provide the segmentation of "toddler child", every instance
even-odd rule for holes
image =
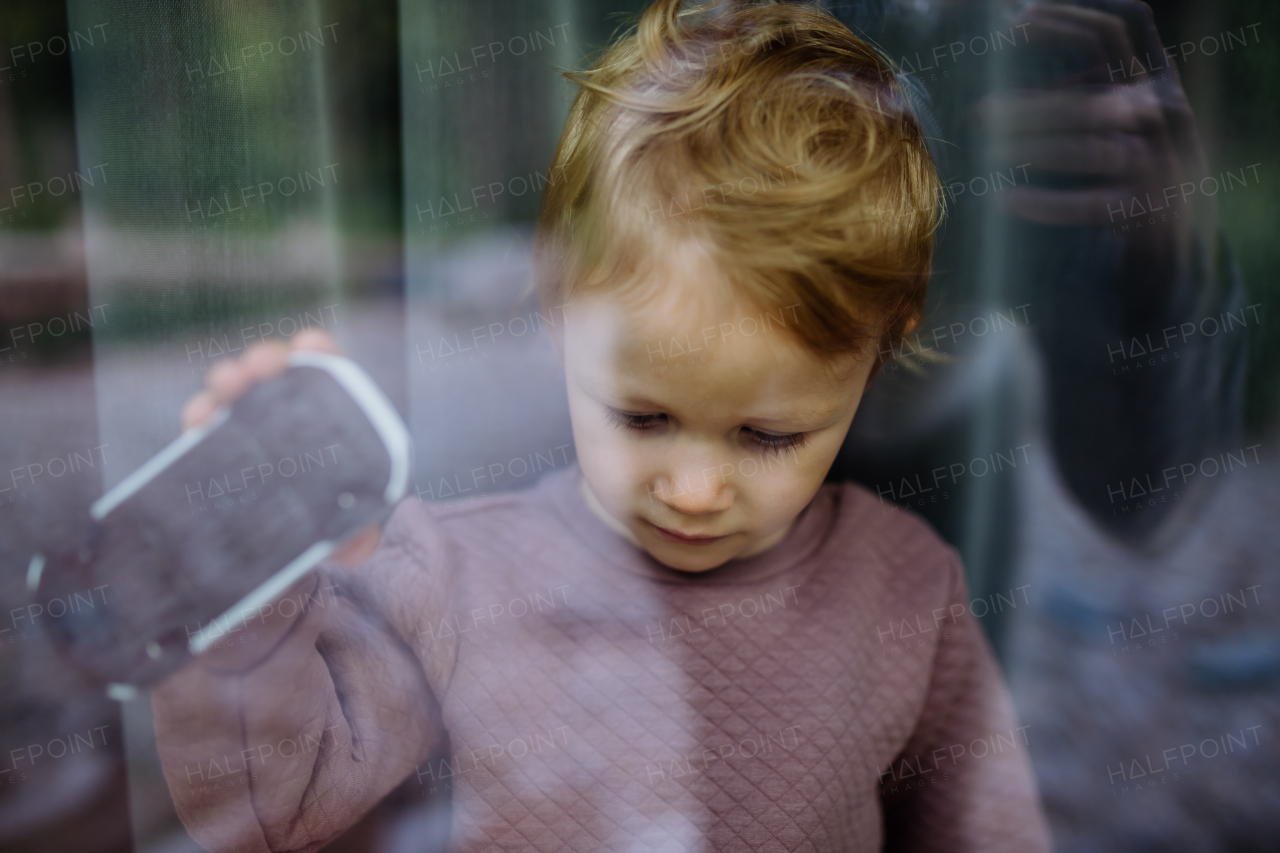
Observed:
[[[856,485],[822,485],[882,355],[920,320],[938,211],[938,178],[891,66],[828,14],[811,5],[730,3],[685,12],[678,0],[660,0],[579,82],[540,214],[535,263],[543,304],[565,309],[553,342],[563,362],[578,463],[528,489],[455,506],[403,501],[381,535],[367,531],[344,548],[349,568],[329,563],[296,588],[309,607],[281,609],[190,664],[152,694],[160,753],[177,810],[195,839],[213,851],[316,850],[351,826],[394,789],[426,800],[423,836],[458,850],[838,850],[1039,851],[1049,846],[1027,758],[1028,731],[1016,722],[990,650],[970,612],[957,555],[909,513],[881,514],[877,498]],[[284,344],[272,344],[218,369],[184,412],[188,426],[283,366]],[[321,334],[306,333],[293,346],[333,348]]]

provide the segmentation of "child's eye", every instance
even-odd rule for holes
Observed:
[[[790,450],[802,448],[807,443],[807,433],[781,434],[769,433],[747,427],[742,428],[749,436],[751,441],[766,451],[777,454]]]
[[[662,414],[636,414],[623,412],[612,408],[606,408],[606,414],[611,423],[618,427],[623,429],[643,431],[662,425],[666,422],[666,416]]]

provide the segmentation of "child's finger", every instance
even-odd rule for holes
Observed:
[[[184,431],[205,422],[219,406],[231,403],[253,384],[270,378],[284,371],[287,366],[288,347],[281,341],[269,341],[252,345],[239,360],[225,360],[214,365],[206,375],[206,388],[189,399],[181,410],[181,423]]]
[[[286,369],[289,349],[282,341],[270,341],[255,345],[246,352],[242,360],[243,369],[251,384],[271,378],[281,373]]]
[[[293,336],[290,342],[290,350],[310,350],[330,353],[336,355],[342,355],[341,349],[333,338],[326,330],[311,328],[302,331]]]
[[[209,370],[206,383],[208,388],[221,404],[232,403],[251,385],[281,373],[286,368],[287,348],[281,342],[264,342],[250,347],[239,361],[221,361]]]
[[[362,529],[343,542],[333,553],[333,559],[348,566],[354,566],[363,562],[373,555],[377,548],[380,540],[381,530],[377,525],[371,525]]]
[[[202,391],[190,398],[183,406],[180,417],[182,429],[184,432],[202,424],[212,416],[218,405],[216,397],[210,391]]]
[[[218,362],[210,368],[206,376],[206,390],[220,403],[224,403],[234,399],[240,395],[249,383],[249,379],[245,372],[241,361],[228,359]]]

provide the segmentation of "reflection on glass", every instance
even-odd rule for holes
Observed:
[[[4,737],[0,745],[0,846],[17,850],[506,849],[1265,849],[1275,830],[1272,755],[1280,655],[1274,615],[1276,349],[1268,336],[1275,204],[1268,145],[1276,132],[1275,9],[1252,0],[987,3],[965,0],[680,4],[635,2],[92,3],[17,3],[0,10],[0,516]],[[407,424],[415,448],[396,514],[331,546],[320,529],[364,507],[363,481],[395,466],[383,443],[321,439],[342,424],[376,432],[348,397],[305,403],[288,388],[287,357],[314,349],[346,356],[369,373]],[[174,479],[123,532],[137,565],[105,580],[80,553],[105,547],[93,503],[189,429],[251,399],[258,417],[200,477]],[[196,638],[202,654],[153,689],[104,683],[84,661],[112,659],[111,620],[181,601],[193,608],[185,630],[132,649],[158,667]],[[335,552],[244,598],[245,568],[290,564]],[[254,559],[212,558],[211,540]]]

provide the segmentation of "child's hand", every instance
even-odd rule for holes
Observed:
[[[239,360],[224,360],[213,366],[206,375],[206,388],[189,399],[181,411],[181,422],[184,431],[206,422],[220,406],[230,404],[253,385],[278,375],[286,369],[288,353],[292,350],[310,350],[341,355],[341,351],[334,339],[324,330],[310,329],[296,334],[287,345],[282,341],[260,342],[248,348]],[[347,565],[356,565],[369,558],[376,550],[380,537],[379,526],[371,525],[351,535],[333,554],[334,559]]]

